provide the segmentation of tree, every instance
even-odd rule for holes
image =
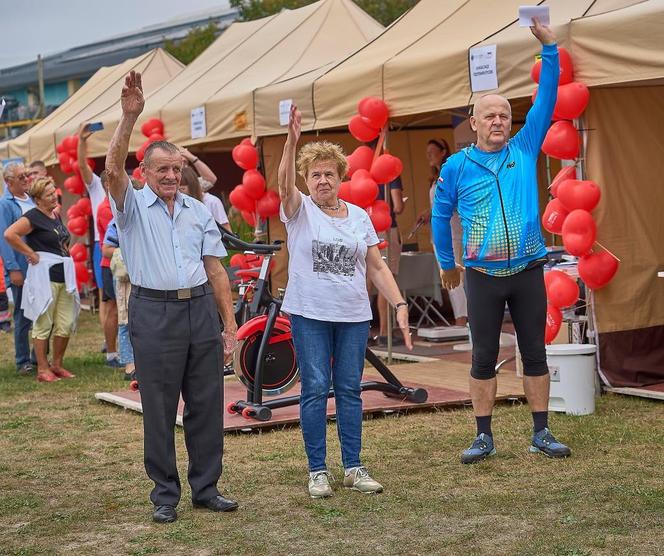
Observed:
[[[239,10],[240,20],[247,21],[265,17],[277,13],[283,9],[295,9],[312,3],[317,0],[230,0],[231,6]],[[386,27],[406,11],[416,4],[418,0],[353,0],[357,5]]]
[[[216,24],[211,22],[205,27],[195,27],[188,32],[184,39],[178,42],[166,40],[164,46],[165,50],[176,58],[181,62],[186,65],[192,61],[212,43],[217,37],[220,31]]]

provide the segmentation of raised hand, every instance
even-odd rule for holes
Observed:
[[[288,140],[296,144],[299,140],[301,133],[301,114],[296,105],[292,103],[290,110],[288,129]]]
[[[125,80],[125,84],[122,90],[121,97],[121,103],[123,114],[137,116],[141,113],[144,107],[144,100],[142,88],[141,74],[132,70],[127,76]]]
[[[538,18],[534,17],[532,18],[533,24],[530,29],[534,36],[539,40],[542,45],[556,44],[556,39],[555,35],[551,29],[547,26],[541,24]]]

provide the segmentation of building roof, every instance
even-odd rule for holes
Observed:
[[[136,31],[116,36],[93,43],[72,48],[62,52],[44,57],[44,79],[46,83],[88,77],[96,72],[100,67],[116,65],[130,58],[136,57],[155,48],[163,46],[166,40],[176,40],[184,38],[192,28],[214,23],[222,29],[231,24],[237,17],[237,9],[222,8],[218,9],[201,11],[142,28]],[[35,61],[15,66],[0,69],[0,91],[5,92],[34,84],[37,80],[37,63]]]

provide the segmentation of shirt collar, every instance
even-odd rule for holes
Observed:
[[[152,206],[159,198],[147,183],[142,190],[146,200],[147,206]],[[183,195],[177,190],[175,197],[175,202],[182,206],[189,208],[191,207],[191,199],[187,196]]]

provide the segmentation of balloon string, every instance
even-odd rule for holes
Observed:
[[[388,124],[386,123],[381,130],[380,133],[379,139],[375,150],[372,163],[377,159],[381,152],[385,139],[387,130],[387,126]]]
[[[606,247],[596,240],[595,243],[604,250],[612,256],[617,262],[621,263],[621,260],[612,252]]]

